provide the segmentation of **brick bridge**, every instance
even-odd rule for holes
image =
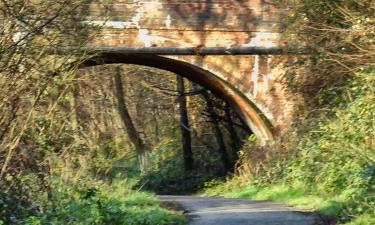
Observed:
[[[284,89],[285,83],[282,78],[284,70],[283,65],[288,62],[288,58],[280,48],[283,44],[279,41],[283,11],[278,9],[267,0],[114,0],[109,4],[89,4],[88,11],[87,23],[104,25],[104,31],[89,44],[89,48],[100,52],[97,57],[85,64],[94,65],[117,63],[135,64],[149,66],[170,71],[183,76],[209,89],[229,102],[244,119],[263,144],[271,141],[287,129],[293,117],[293,111],[297,97],[290,96]]]

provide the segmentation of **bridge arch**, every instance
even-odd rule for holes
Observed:
[[[162,56],[146,54],[135,54],[113,53],[101,53],[83,62],[81,66],[82,68],[109,64],[130,64],[151,67],[171,72],[184,77],[208,89],[219,97],[225,100],[230,104],[258,138],[260,143],[263,145],[273,141],[274,137],[274,131],[272,124],[255,104],[240,91],[238,90],[231,84],[217,76],[212,72],[187,62]]]

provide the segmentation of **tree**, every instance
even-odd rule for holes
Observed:
[[[214,108],[213,101],[209,95],[208,91],[203,91],[202,95],[206,102],[207,111],[211,120],[212,120],[212,125],[214,129],[214,132],[217,143],[219,147],[218,151],[219,151],[223,165],[225,169],[225,171],[229,171],[233,166],[230,161],[226,148],[224,140],[224,136],[221,130],[217,114],[216,113]]]
[[[121,118],[125,128],[126,133],[127,133],[130,140],[133,144],[136,150],[141,153],[141,152],[145,150],[145,145],[143,141],[139,135],[138,131],[137,131],[128,111],[124,96],[125,95],[123,87],[123,83],[121,78],[122,74],[122,70],[120,66],[117,66],[116,69],[114,76],[115,90],[116,88],[115,94],[117,101],[118,112],[119,112]]]
[[[239,137],[238,136],[236,129],[235,129],[231,111],[230,106],[227,102],[224,107],[226,120],[227,129],[230,135],[230,142],[232,150],[232,162],[234,163],[238,160],[238,156],[237,152],[239,149],[241,145],[241,142]]]
[[[82,16],[85,6],[81,0],[51,0],[37,1],[15,0],[0,0],[0,91],[0,187],[8,187],[5,198],[2,194],[0,199],[4,204],[13,205],[15,209],[9,208],[0,211],[0,217],[10,224],[15,224],[12,219],[17,217],[21,207],[29,205],[36,198],[40,191],[48,191],[50,170],[49,154],[60,153],[65,146],[58,142],[58,137],[68,126],[64,123],[66,115],[55,114],[55,110],[67,104],[63,100],[69,92],[70,85],[69,80],[76,70],[80,62],[88,56],[74,51],[61,55],[52,53],[64,46],[82,47],[91,34],[91,28],[79,22],[77,16]],[[28,174],[35,175],[34,189],[28,187],[23,176]]]
[[[185,89],[184,78],[178,75],[176,75],[177,86],[178,94],[178,100],[180,112],[180,123],[181,135],[182,145],[184,164],[185,170],[188,171],[193,169],[193,156],[191,142],[191,135],[189,122],[188,115],[186,97],[185,93]]]

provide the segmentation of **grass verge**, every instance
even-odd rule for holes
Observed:
[[[204,196],[220,196],[230,198],[242,198],[256,200],[269,200],[279,202],[296,207],[302,210],[311,211],[316,211],[324,217],[333,218],[333,220],[337,220],[337,224],[346,225],[375,225],[375,212],[370,212],[366,211],[362,214],[358,213],[361,209],[353,208],[354,203],[349,192],[343,192],[332,195],[325,195],[319,192],[313,187],[308,187],[302,183],[287,184],[283,183],[260,187],[252,184],[242,185],[234,178],[225,182],[215,181],[209,183],[201,194]]]
[[[45,202],[38,205],[34,215],[28,216],[17,224],[38,225],[42,225],[46,224],[51,225],[66,225],[70,224],[79,225],[108,225],[106,224],[116,225],[182,225],[186,223],[185,217],[165,208],[162,207],[159,200],[155,195],[148,193],[135,191],[131,189],[131,182],[121,181],[117,181],[111,184],[90,180],[76,182],[62,185],[62,182],[56,182],[53,186],[52,198],[45,199]]]

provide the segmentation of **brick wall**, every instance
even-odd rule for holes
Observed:
[[[133,0],[116,0],[106,4],[91,4],[87,6],[86,20],[96,24],[104,24],[105,29],[89,45],[96,46],[129,47],[201,47],[257,46],[266,47],[281,46],[279,38],[281,32],[283,11],[278,9],[266,0]],[[285,85],[283,78],[283,65],[289,61],[288,56],[165,56],[198,68],[205,72],[197,72],[196,76],[214,76],[220,80],[231,95],[237,95],[236,99],[231,99],[242,112],[251,127],[260,137],[266,141],[274,136],[280,135],[288,126],[293,117],[295,103],[299,97],[289,95],[284,89]]]

